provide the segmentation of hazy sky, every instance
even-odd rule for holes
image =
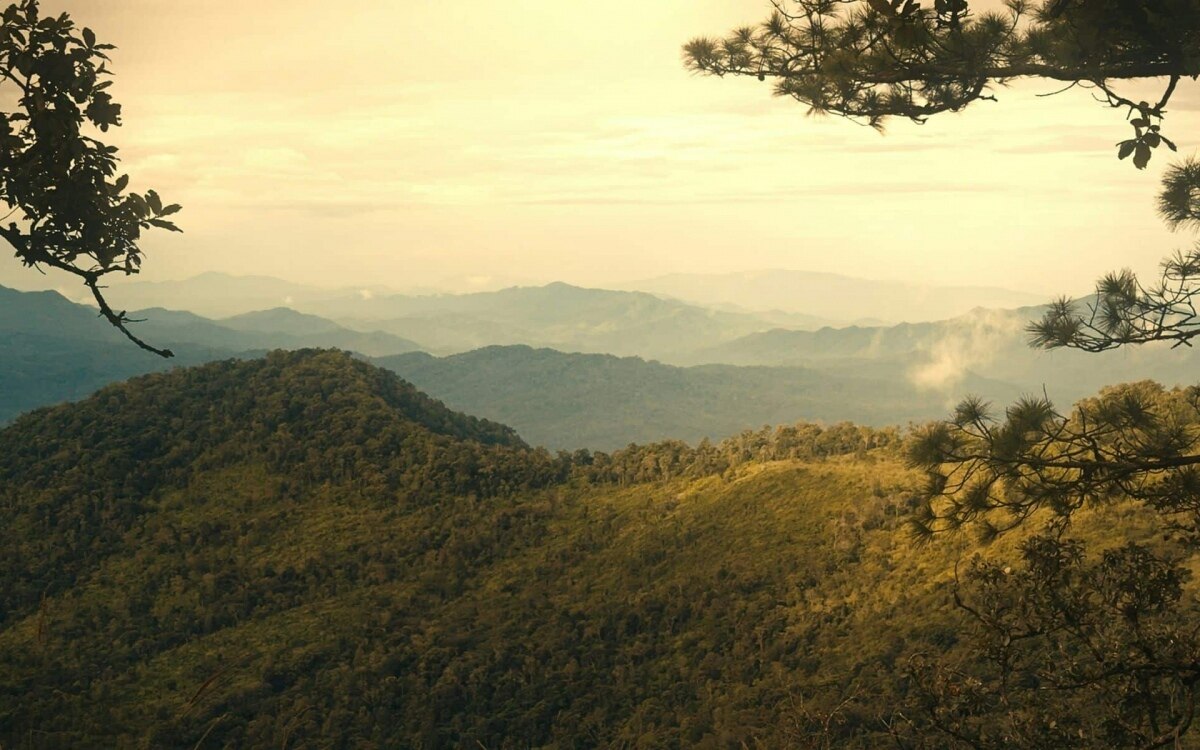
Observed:
[[[1162,256],[1192,240],[1165,231],[1151,210],[1162,156],[1143,174],[1116,160],[1113,143],[1128,136],[1122,114],[1095,103],[1084,92],[1036,99],[1051,86],[1000,91],[1000,104],[983,103],[919,126],[895,120],[884,137],[840,119],[810,119],[797,102],[770,98],[768,83],[693,77],[682,68],[679,47],[692,36],[719,33],[766,16],[767,0],[513,0],[496,4],[453,0],[325,1],[42,0],[45,11],[65,10],[115,44],[116,96],[124,105],[125,126],[111,134],[137,187],[153,187],[185,209],[177,218],[187,233],[150,235],[144,279],[179,278],[209,270],[272,275],[303,282],[404,287],[471,277],[602,284],[678,271],[714,272],[779,267],[941,283],[985,283],[1048,293],[1083,291],[1097,275],[1119,266],[1151,271]],[[1184,90],[1165,130],[1190,154],[1195,148],[1200,92]],[[0,261],[0,283],[37,283],[12,260]]]

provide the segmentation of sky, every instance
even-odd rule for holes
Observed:
[[[1115,142],[1129,136],[1124,117],[1079,91],[1042,98],[1053,86],[1024,84],[997,92],[1000,99],[920,125],[893,120],[884,136],[841,119],[807,117],[803,104],[770,96],[769,83],[695,76],[682,67],[680,46],[695,35],[716,35],[766,16],[767,0],[607,0],[601,3],[525,0],[489,4],[454,0],[358,0],[346,4],[303,0],[42,0],[44,12],[65,10],[116,49],[114,95],[123,105],[125,125],[105,137],[119,148],[134,188],[153,188],[185,209],[176,217],[185,234],[147,234],[144,280],[178,279],[208,271],[266,275],[319,285],[468,288],[558,280],[600,286],[676,272],[718,273],[779,267],[936,284],[986,284],[1049,294],[1084,292],[1100,274],[1123,266],[1151,274],[1161,258],[1192,240],[1164,229],[1152,210],[1158,173],[1169,161],[1160,155],[1144,173],[1115,158]],[[1164,129],[1191,155],[1200,118],[1200,90],[1180,92]],[[37,274],[0,258],[0,285],[56,288],[70,280]]]

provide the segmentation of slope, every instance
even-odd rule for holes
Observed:
[[[0,743],[16,747],[571,747],[620,746],[713,748],[794,745],[809,731],[805,712],[832,705],[858,684],[875,687],[838,725],[847,739],[871,728],[903,688],[899,665],[908,653],[952,648],[958,630],[945,591],[961,541],[916,550],[898,530],[908,514],[903,489],[915,479],[890,456],[887,436],[856,428],[781,431],[692,452],[670,443],[612,457],[579,456],[571,463],[528,449],[508,429],[450,412],[389,374],[334,352],[299,352],[139,378],[78,404],[35,412],[0,433],[0,601]],[[654,481],[615,486],[599,481],[621,465]],[[1116,507],[1104,528],[1135,527]]]
[[[804,367],[740,367],[717,365],[682,368],[636,358],[594,354],[568,354],[548,349],[490,347],[443,358],[417,353],[374,360],[455,408],[512,425],[528,441],[554,449],[587,448],[609,450],[634,442],[652,442],[671,438],[694,442],[704,438],[721,439],[745,429],[804,420],[849,421],[876,426],[934,419],[945,413],[948,401],[942,392],[917,389],[905,377],[870,377],[851,372],[832,374]],[[1016,397],[1020,391],[970,376],[963,386]]]

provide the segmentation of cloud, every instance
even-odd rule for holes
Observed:
[[[908,377],[911,383],[922,390],[935,391],[950,391],[959,385],[970,372],[985,368],[993,362],[1005,348],[1021,335],[1024,325],[1022,318],[1010,312],[991,310],[978,310],[954,322],[954,327],[946,334],[929,345],[926,351],[927,360],[910,369]]]

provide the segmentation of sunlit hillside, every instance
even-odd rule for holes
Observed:
[[[895,435],[862,429],[777,431],[696,452],[678,444],[652,445],[627,454],[556,456],[528,448],[503,427],[448,412],[386,373],[336,353],[304,352],[149,376],[104,390],[80,404],[34,412],[0,433],[0,504],[8,520],[0,534],[0,583],[6,607],[0,620],[0,741],[15,747],[192,747],[204,736],[212,746],[385,747],[800,746],[838,704],[837,737],[873,748],[888,718],[905,707],[905,660],[931,649],[955,651],[966,625],[949,600],[955,565],[973,545],[959,536],[916,547],[904,527],[912,511],[906,492],[917,478],[897,460]],[[1090,534],[1134,518],[1113,508]],[[1015,536],[984,551],[1012,554]]]

